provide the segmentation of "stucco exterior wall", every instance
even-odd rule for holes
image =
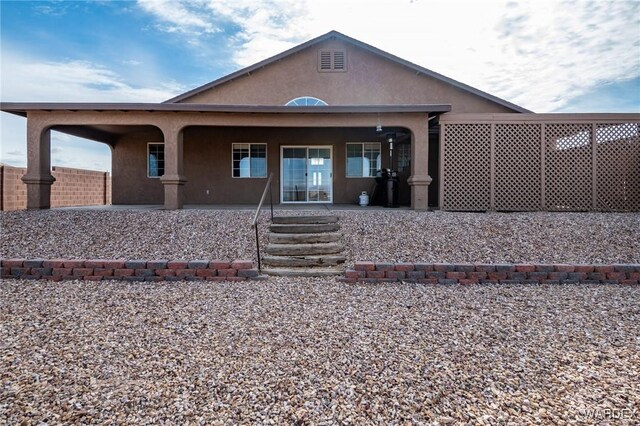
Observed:
[[[331,105],[400,104],[452,104],[452,112],[480,112],[493,113],[513,111],[503,106],[426,75],[418,75],[415,71],[362,49],[338,40],[327,40],[246,75],[220,85],[186,99],[182,102],[199,103],[257,105],[283,105],[290,100],[302,96],[312,96],[322,99]],[[318,49],[347,49],[347,72],[317,72]]]
[[[112,170],[113,174],[112,185],[112,196],[113,204],[162,204],[164,197],[164,191],[163,186],[159,178],[147,178],[147,142],[163,142],[163,134],[158,130],[153,131],[132,133],[121,138],[112,151]]]
[[[274,202],[280,202],[280,151],[282,146],[297,145],[307,146],[328,145],[333,147],[333,203],[355,203],[361,191],[371,191],[375,182],[375,178],[346,178],[346,142],[380,142],[366,135],[372,129],[326,128],[278,128],[206,127],[187,127],[184,131],[184,158],[185,168],[184,203],[189,204],[255,204],[259,200],[267,178],[232,178],[232,143],[267,143],[267,174],[274,172],[273,189]],[[163,186],[158,178],[147,178],[146,150],[148,142],[162,141],[161,135],[151,132],[130,135],[120,140],[114,150],[113,204],[163,204]],[[388,143],[381,143],[383,167],[388,167]]]

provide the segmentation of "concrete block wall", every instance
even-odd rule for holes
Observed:
[[[52,186],[52,207],[110,204],[110,194],[107,183],[110,179],[108,172],[102,172],[53,166],[52,171],[52,175],[57,179]]]
[[[56,179],[51,189],[51,207],[56,207],[111,204],[111,177],[108,172],[103,172],[54,166],[51,173]],[[4,165],[0,165],[0,210],[5,211],[21,210],[26,208],[27,193],[26,186],[21,179],[27,169]]]
[[[21,210],[26,208],[27,192],[26,184],[22,182],[21,178],[25,173],[27,169],[8,166],[4,165],[0,165],[0,210],[5,211]]]

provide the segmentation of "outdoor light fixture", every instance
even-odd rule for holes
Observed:
[[[377,117],[377,121],[376,130],[377,133],[381,133],[383,129],[382,128],[381,122],[380,121],[380,117],[378,113]]]
[[[393,149],[393,142],[394,142],[396,138],[396,134],[394,133],[389,133],[385,136],[387,136],[387,142],[390,143],[390,148]]]

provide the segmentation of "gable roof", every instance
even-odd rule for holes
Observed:
[[[410,69],[416,72],[433,78],[451,85],[462,90],[488,100],[517,112],[530,113],[531,111],[512,103],[480,90],[408,61],[336,31],[331,31],[325,34],[248,67],[244,68],[186,92],[162,103],[177,103],[210,89],[250,73],[310,47],[330,39],[337,39],[360,48]]]

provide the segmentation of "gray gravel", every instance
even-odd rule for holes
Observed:
[[[466,262],[617,263],[640,263],[640,213],[477,213],[421,212],[391,210],[377,211],[331,211],[340,217],[348,264],[356,260],[449,262]],[[0,257],[80,258],[199,259],[255,259],[254,235],[250,223],[254,212],[221,210],[150,211],[59,210],[0,213],[2,236],[0,243]],[[327,214],[327,211],[276,211],[276,215]],[[261,239],[266,244],[266,212],[262,218]]]
[[[0,288],[0,424],[310,424],[638,424],[640,420],[640,286],[496,286],[344,285],[331,280],[273,278],[265,282],[207,284],[186,282],[153,284],[112,282],[52,282],[4,280]],[[606,419],[607,412],[626,417],[619,420]]]

